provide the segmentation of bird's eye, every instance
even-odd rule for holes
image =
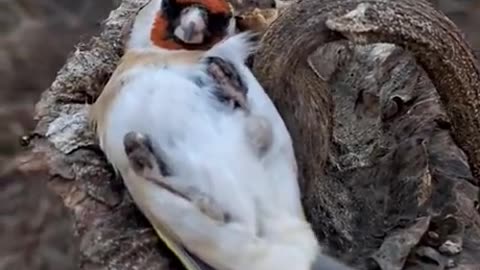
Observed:
[[[222,14],[210,14],[208,19],[209,23],[209,27],[212,32],[220,32],[226,29],[228,26],[230,20],[230,16]]]

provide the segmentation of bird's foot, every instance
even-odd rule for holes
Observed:
[[[204,214],[214,220],[225,223],[228,219],[228,215],[215,201],[212,197],[193,186],[175,176],[164,176],[161,171],[159,163],[164,163],[158,159],[154,152],[149,139],[146,135],[136,132],[131,132],[124,136],[124,146],[131,168],[136,175],[157,185],[173,194],[190,202],[194,205]]]
[[[124,148],[130,164],[131,168],[137,175],[148,176],[158,165],[153,152],[150,139],[146,135],[136,132],[130,132],[124,136]],[[162,176],[160,171],[157,173]]]
[[[232,63],[228,62],[223,59],[219,57],[207,57],[206,60],[207,66],[207,70],[208,74],[212,77],[217,84],[217,95],[220,100],[225,102],[235,109],[236,108],[241,108],[247,111],[247,94],[248,88],[242,80],[238,72]]]

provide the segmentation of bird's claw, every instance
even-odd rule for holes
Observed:
[[[136,175],[144,179],[152,182],[175,195],[180,197],[190,202],[194,205],[204,214],[214,220],[221,222],[226,222],[228,219],[228,215],[215,201],[212,197],[193,186],[184,184],[173,176],[166,176],[162,175],[159,165],[160,162],[154,153],[150,139],[145,135],[138,132],[130,132],[124,136],[124,146],[126,154],[132,169]]]
[[[217,84],[218,93],[218,98],[223,101],[225,101],[234,108],[241,108],[247,111],[247,91],[248,89],[233,64],[219,57],[212,57],[206,57],[207,68],[207,72]]]
[[[136,174],[140,175],[145,174],[145,170],[151,170],[155,167],[155,163],[153,157],[153,151],[151,147],[150,141],[148,137],[140,133],[136,132],[130,132],[124,136],[124,145],[125,151],[130,163],[131,167]]]
[[[195,206],[204,214],[209,217],[213,220],[223,223],[227,222],[229,220],[229,216],[212,197],[196,189],[190,189],[186,195]]]

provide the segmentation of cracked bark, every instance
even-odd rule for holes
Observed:
[[[413,54],[389,44],[355,45],[351,42],[337,41],[323,46],[310,55],[308,49],[314,50],[323,42],[310,38],[315,44],[304,39],[309,36],[317,38],[319,29],[324,29],[325,14],[340,16],[355,8],[358,1],[344,1],[345,5],[331,1],[304,0],[283,14],[266,33],[263,49],[255,57],[255,71],[281,112],[293,136],[302,176],[300,180],[307,214],[319,238],[333,254],[361,269],[377,264],[384,269],[443,269],[454,264],[469,269],[480,268],[480,217],[474,205],[478,190],[465,155],[451,137],[450,116],[457,116],[440,104],[446,96],[445,87],[438,96],[436,89],[445,85],[430,82],[427,73],[416,62]],[[32,152],[45,154],[50,171],[49,184],[75,216],[75,231],[80,243],[80,269],[180,269],[178,263],[159,241],[147,222],[133,204],[121,181],[115,177],[87,127],[86,114],[89,106],[97,97],[122,54],[122,34],[131,17],[146,0],[125,0],[105,21],[103,33],[86,43],[78,45],[50,87],[45,91],[36,107],[37,126],[31,137]],[[292,56],[303,61],[289,65],[289,72],[282,69]],[[479,79],[474,74],[464,83],[474,85]],[[454,46],[464,46],[461,38],[455,36]],[[462,122],[456,118],[451,121],[456,128]],[[340,36],[334,32],[329,32],[332,39]],[[386,1],[368,1],[376,4]],[[455,247],[463,248],[457,253]]]

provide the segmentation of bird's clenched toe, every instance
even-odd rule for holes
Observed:
[[[146,178],[150,178],[152,174],[157,175],[157,173],[159,177],[167,176],[171,174],[169,169],[167,165],[164,161],[165,156],[160,155],[159,153],[155,153],[150,138],[145,134],[137,132],[128,132],[124,137],[124,146],[127,157],[131,167],[136,174],[141,175]]]
[[[230,216],[222,208],[218,203],[216,203],[214,199],[208,195],[199,191],[195,191],[197,192],[189,194],[190,199],[198,208],[201,212],[213,220],[223,223],[228,222]]]
[[[248,89],[233,64],[219,57],[206,57],[207,69],[208,73],[217,84],[217,95],[220,100],[225,102],[234,108],[241,108],[247,110],[247,105],[246,98]]]
[[[153,162],[155,162],[149,138],[147,136],[137,132],[128,132],[124,137],[124,145],[125,151],[129,161],[132,168],[136,173],[140,173],[147,169],[147,170],[151,170],[154,166]]]
[[[140,177],[153,183],[175,195],[181,197],[195,205],[201,212],[210,218],[221,223],[226,222],[228,216],[214,199],[207,194],[201,191],[195,187],[185,183],[174,176],[168,177],[163,175],[159,166],[161,162],[158,161],[152,148],[150,139],[146,135],[136,132],[128,132],[124,138],[124,147],[131,167],[134,173]]]
[[[127,155],[132,152],[136,151],[139,149],[145,148],[147,151],[151,151],[151,144],[149,138],[145,135],[138,132],[132,132],[134,131],[127,133],[124,137],[124,145]]]

